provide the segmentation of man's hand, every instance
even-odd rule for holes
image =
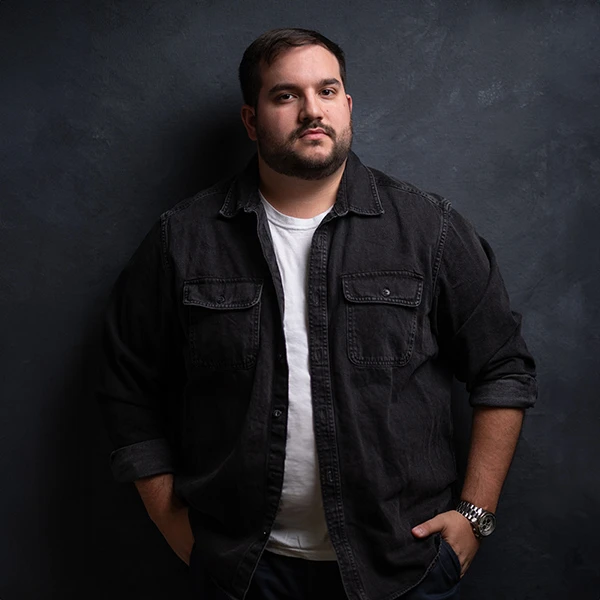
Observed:
[[[164,513],[155,518],[154,522],[164,537],[167,542],[180,559],[189,566],[191,552],[194,542],[194,537],[190,525],[187,506],[174,509],[170,512]]]
[[[461,579],[467,571],[480,545],[480,541],[476,538],[471,525],[466,518],[454,510],[451,510],[437,515],[433,518],[413,528],[412,531],[413,535],[418,538],[425,538],[434,533],[440,532],[443,539],[448,542],[458,557],[461,567]]]
[[[162,474],[136,480],[135,484],[151,519],[161,532],[165,539],[177,556],[189,566],[191,552],[194,543],[194,539],[188,516],[188,509],[175,494],[173,488],[173,474]]]

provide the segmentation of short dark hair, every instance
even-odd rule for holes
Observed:
[[[281,28],[271,30],[261,35],[246,49],[239,67],[239,79],[245,104],[256,107],[261,86],[260,68],[262,64],[271,65],[280,54],[285,50],[292,47],[298,47],[306,45],[319,45],[330,51],[338,60],[341,78],[345,88],[346,80],[346,68],[343,50],[336,44],[318,32],[311,30],[295,28]]]

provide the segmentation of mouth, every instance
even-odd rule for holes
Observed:
[[[330,135],[322,128],[312,128],[314,129],[309,129],[304,132],[300,135],[300,138],[317,139]]]

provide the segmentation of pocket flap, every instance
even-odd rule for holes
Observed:
[[[187,305],[200,306],[205,308],[221,310],[242,309],[248,308],[258,303],[260,299],[262,288],[262,280],[247,278],[234,278],[230,279],[211,277],[204,277],[184,282],[183,293],[183,303]]]
[[[423,275],[410,271],[380,271],[378,272],[356,273],[342,275],[343,292],[346,299],[351,302],[362,303],[380,303],[415,307],[420,304],[423,290]]]

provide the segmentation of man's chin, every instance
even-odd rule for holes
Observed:
[[[315,140],[315,144],[309,143],[303,148],[296,148],[293,153],[298,163],[303,163],[309,166],[314,165],[316,169],[320,165],[325,166],[329,165],[334,158],[334,149],[323,143],[323,140]]]
[[[334,152],[334,149],[331,144],[327,143],[328,139],[304,140],[299,140],[300,143],[295,145],[293,149],[293,153],[299,160],[314,161],[319,161],[326,162],[331,159]]]
[[[306,180],[319,180],[330,176],[344,163],[338,164],[331,159],[325,160],[313,160],[298,161],[292,169],[288,173],[298,178]]]

